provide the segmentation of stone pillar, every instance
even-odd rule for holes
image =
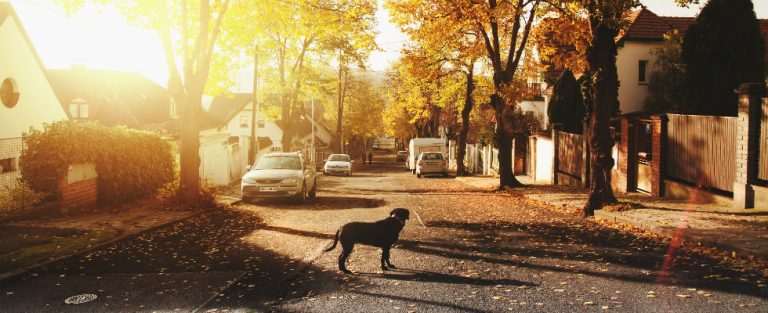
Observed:
[[[552,126],[551,135],[553,147],[553,155],[551,177],[551,181],[552,185],[557,185],[558,183],[559,156],[559,148],[558,150],[559,142],[559,131],[561,131],[564,126],[560,123],[553,123]]]
[[[666,139],[666,125],[668,120],[666,115],[655,115],[651,117],[652,139],[652,167],[651,172],[652,176],[651,181],[651,193],[653,197],[664,197],[664,189],[665,163],[666,153],[665,149]]]
[[[757,176],[759,164],[759,148],[760,126],[762,97],[765,93],[765,86],[761,83],[745,83],[740,85],[737,91],[739,95],[738,106],[736,141],[736,161],[734,189],[734,208],[739,209],[754,208],[754,190],[751,185],[755,182]]]
[[[67,214],[76,210],[80,211],[93,209],[97,207],[98,188],[97,187],[97,176],[94,164],[75,164],[69,166],[67,175],[60,180],[58,185],[61,198],[61,214]]]
[[[635,128],[634,123],[625,117],[620,120],[620,142],[618,146],[618,158],[617,162],[618,168],[618,174],[615,182],[614,183],[618,191],[625,193],[634,190],[633,186],[634,178],[632,171],[636,156],[634,150]]]

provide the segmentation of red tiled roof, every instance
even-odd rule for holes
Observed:
[[[686,32],[687,28],[695,22],[695,17],[681,17],[663,16],[659,16],[666,22],[676,29],[680,31],[681,34]]]
[[[658,41],[663,40],[663,35],[668,32],[674,30],[674,27],[669,23],[648,9],[642,8],[641,9],[628,12],[626,19],[630,22],[628,28],[619,35],[619,40]]]

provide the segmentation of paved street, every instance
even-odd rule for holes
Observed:
[[[211,212],[55,265],[14,281],[4,281],[0,287],[0,312],[98,312],[109,311],[142,312],[162,311],[237,312],[263,311],[292,312],[488,312],[506,311],[567,312],[620,311],[625,312],[765,312],[768,308],[768,289],[761,273],[739,270],[708,256],[677,249],[674,244],[554,212],[515,194],[471,186],[451,178],[416,178],[388,156],[377,156],[375,164],[349,177],[321,177],[319,198],[309,205],[276,200],[237,205],[231,209]],[[323,254],[338,227],[350,221],[371,221],[382,219],[396,206],[411,209],[411,217],[392,252],[391,261],[400,268],[383,274],[379,268],[380,250],[357,245],[347,265],[356,275],[339,275],[336,261],[341,248]],[[80,305],[65,305],[63,299],[83,292],[99,295],[95,301]]]

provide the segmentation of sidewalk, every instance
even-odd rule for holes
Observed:
[[[595,212],[595,218],[626,223],[666,237],[678,236],[687,241],[715,247],[724,250],[768,259],[768,210],[760,209],[738,210],[718,204],[694,204],[675,200],[657,199],[641,193],[632,193],[628,194],[615,194],[622,204],[617,206],[612,206]],[[576,211],[581,208],[587,199],[587,190],[564,186],[542,185],[528,185],[527,187],[514,189],[514,191],[534,200]],[[486,187],[498,183],[498,178],[482,177],[463,178],[466,184],[478,187]],[[526,177],[517,177],[524,183],[529,183]]]
[[[24,274],[30,269],[45,265],[75,255],[81,254],[144,232],[199,214],[202,210],[183,210],[161,207],[151,201],[140,201],[114,211],[104,210],[97,212],[72,215],[53,215],[42,217],[25,216],[24,218],[7,220],[0,223],[0,259],[0,280]]]

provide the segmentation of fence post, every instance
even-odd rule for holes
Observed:
[[[651,185],[651,193],[653,197],[659,198],[664,196],[665,160],[665,153],[666,135],[667,137],[666,129],[668,118],[664,115],[656,115],[651,116],[652,138]]]
[[[563,128],[563,124],[559,123],[553,123],[551,132],[552,132],[553,156],[552,164],[551,179],[552,185],[557,185],[558,183],[559,156],[559,131]]]
[[[583,159],[581,171],[581,182],[582,188],[589,188],[590,182],[590,170],[591,162],[590,158],[591,154],[589,142],[590,139],[589,134],[589,120],[585,119],[583,122],[582,135],[582,159]]]
[[[739,209],[754,208],[754,190],[751,185],[755,182],[759,165],[759,137],[761,113],[762,97],[765,93],[765,86],[761,83],[745,83],[740,85],[737,91],[739,95],[738,104],[738,110],[736,138],[736,169],[734,187],[734,208]]]

